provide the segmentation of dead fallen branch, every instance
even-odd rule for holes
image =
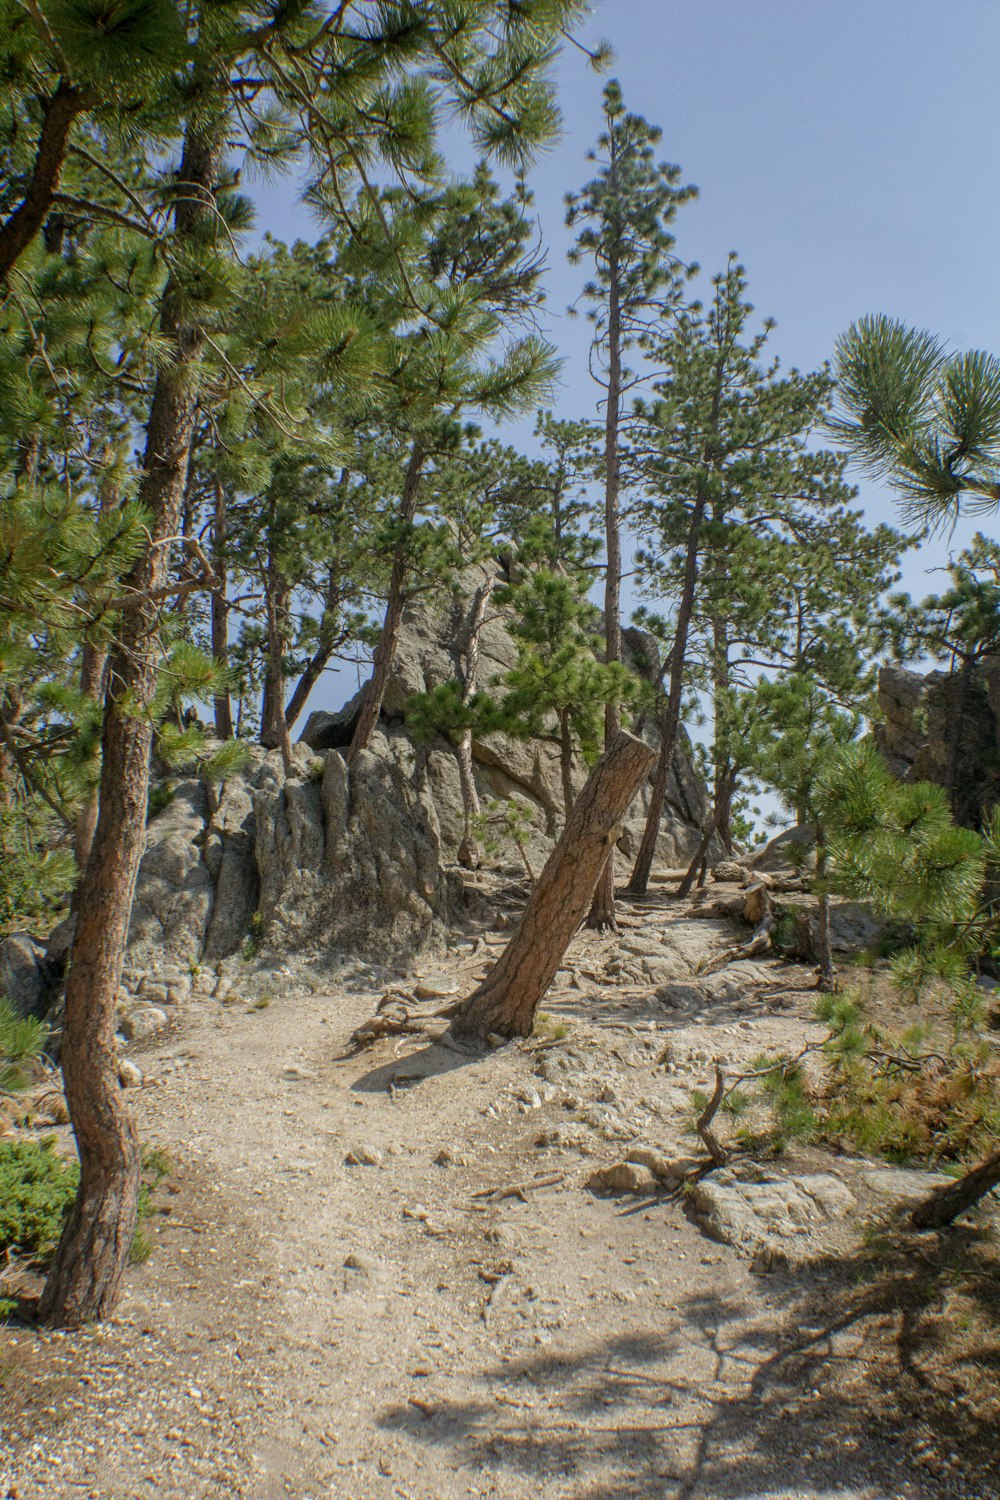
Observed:
[[[528,1201],[526,1194],[531,1191],[557,1185],[565,1180],[565,1172],[555,1172],[526,1181],[478,1190],[471,1195],[474,1200],[484,1200],[479,1206],[515,1197],[524,1202]]]

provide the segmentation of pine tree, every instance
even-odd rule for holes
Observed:
[[[662,133],[642,118],[625,111],[620,84],[612,80],[603,91],[604,130],[590,159],[599,165],[598,175],[579,192],[567,196],[567,225],[580,228],[571,261],[593,260],[595,275],[583,291],[593,325],[592,370],[605,391],[605,420],[602,464],[606,558],[604,613],[607,663],[620,662],[622,653],[621,620],[622,556],[621,552],[620,449],[624,397],[635,381],[623,362],[628,350],[648,340],[652,322],[668,318],[677,301],[684,278],[669,229],[679,205],[694,195],[693,188],[679,186],[680,168],[655,162],[654,150]],[[613,855],[598,886],[588,924],[598,928],[615,927]],[[610,740],[620,727],[614,703],[606,707],[605,740]]]
[[[411,182],[437,169],[431,146],[434,122],[444,103],[463,112],[483,148],[517,162],[551,133],[558,118],[546,72],[563,29],[583,8],[572,0],[540,5],[473,4],[457,27],[453,6],[390,4],[338,23],[310,8],[243,7],[238,14],[207,6],[184,17],[197,34],[175,103],[185,130],[179,167],[164,185],[171,210],[171,231],[161,236],[167,277],[153,303],[157,352],[148,407],[140,419],[146,438],[134,489],[147,526],[145,545],[127,574],[106,673],[99,812],[90,857],[79,891],[77,928],[67,989],[62,1055],[67,1097],[81,1155],[80,1189],[48,1279],[42,1307],[46,1320],[72,1324],[104,1316],[114,1304],[135,1225],[139,1177],[138,1140],[117,1083],[113,1030],[116,998],[145,826],[150,749],[161,657],[161,609],[169,594],[171,550],[182,517],[192,443],[197,426],[199,377],[213,364],[240,373],[225,351],[225,321],[240,279],[230,246],[241,225],[227,223],[227,203],[236,208],[224,147],[237,117],[259,158],[279,159],[302,143],[312,148],[318,179],[334,200],[381,162]],[[482,374],[479,393],[501,403],[510,370]],[[459,293],[440,330],[446,342],[462,307]],[[274,407],[251,382],[251,400],[259,411]],[[91,35],[102,31],[99,14],[88,21]]]
[[[650,810],[629,888],[641,893],[648,882],[685,690],[695,686],[705,695],[713,724],[712,762],[717,831],[727,849],[732,847],[732,808],[739,772],[731,753],[747,703],[742,697],[760,672],[814,670],[846,700],[866,697],[873,654],[887,637],[877,601],[896,576],[893,570],[903,539],[886,527],[865,533],[858,514],[849,510],[842,458],[811,446],[810,437],[829,407],[831,381],[827,372],[782,374],[765,352],[772,323],[753,333],[744,269],[732,257],[725,273],[714,279],[711,305],[692,304],[681,312],[655,349],[665,374],[656,384],[657,402],[639,406],[630,459],[648,494],[640,510],[641,536],[640,575],[648,592],[677,598],[669,651],[669,686],[661,723],[661,747]]]

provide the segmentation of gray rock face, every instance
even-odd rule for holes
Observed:
[[[193,779],[176,783],[169,804],[149,823],[146,850],[141,863],[129,934],[130,961],[152,965],[166,958],[197,959],[202,953],[215,896],[214,884],[202,850],[208,810],[206,790],[201,782]]]
[[[928,1197],[937,1189],[955,1180],[943,1173],[920,1170],[890,1167],[868,1169],[863,1175],[864,1185],[894,1206],[912,1208]]]
[[[961,673],[933,672],[923,675],[890,665],[879,672],[878,700],[885,722],[875,728],[876,742],[894,775],[905,781],[931,780],[947,788],[957,821],[977,827],[985,810],[1000,798],[1000,781],[996,769],[1000,740],[1000,657],[985,657],[967,676]]]
[[[19,1017],[40,1016],[44,1014],[51,995],[51,975],[46,960],[45,947],[27,934],[15,933],[0,941],[0,997],[5,997]]]
[[[225,958],[238,950],[246,935],[259,900],[259,878],[255,855],[256,825],[252,793],[242,778],[234,778],[225,783],[204,846],[204,862],[215,884],[215,897],[204,945],[203,957],[208,961]]]
[[[178,782],[166,807],[150,822],[130,933],[130,962],[139,970],[223,959],[238,951],[259,914],[260,935],[269,948],[306,956],[349,950],[373,961],[401,962],[441,941],[466,889],[452,866],[463,831],[461,786],[454,749],[443,738],[417,747],[404,729],[406,700],[461,674],[460,646],[467,638],[469,601],[483,574],[469,574],[469,596],[435,608],[420,602],[406,612],[380,724],[369,747],[348,771],[341,752],[350,742],[360,703],[358,696],[338,713],[311,714],[286,776],[279,753],[252,749],[250,768],[209,792],[197,779]],[[563,793],[558,744],[545,736],[528,742],[492,734],[473,744],[474,773],[482,802],[517,797],[529,816],[528,850],[536,870],[541,867],[563,827]],[[677,749],[657,856],[668,865],[686,861],[698,840],[708,804],[684,740]],[[515,664],[516,644],[498,611],[487,614],[480,645],[479,685],[486,690]],[[630,629],[624,636],[637,668],[654,678],[660,668],[654,638]],[[619,843],[621,869],[637,848],[646,812],[646,791],[637,798]],[[583,785],[588,770],[581,761],[572,768],[577,789]],[[674,964],[656,970],[655,983],[673,977]],[[516,862],[514,848],[498,852],[498,862]]]
[[[791,1177],[754,1167],[738,1169],[723,1168],[696,1185],[690,1202],[697,1221],[711,1237],[734,1247],[743,1254],[767,1266],[795,1258],[795,1246],[822,1224],[848,1215],[856,1204],[855,1196],[839,1178],[829,1173],[814,1173]]]
[[[473,741],[474,779],[482,802],[516,796],[526,808],[530,819],[529,856],[542,863],[562,828],[563,800],[559,753],[556,739],[541,738],[527,742],[496,734]],[[404,614],[398,647],[383,703],[382,728],[391,740],[402,731],[407,699],[462,675],[458,644],[465,639],[470,598],[484,575],[478,568],[469,574],[468,596],[436,609],[421,600],[410,605]],[[697,845],[708,810],[706,789],[694,770],[689,742],[682,731],[676,748],[657,853],[658,860],[671,867],[686,863]],[[462,800],[455,753],[442,739],[421,750],[427,787],[435,809],[445,855],[452,859],[462,836]],[[482,630],[477,683],[486,692],[516,664],[517,646],[499,611],[489,611]],[[348,746],[360,706],[360,694],[337,713],[315,712],[308,718],[300,742],[319,752]],[[638,673],[653,681],[659,673],[658,646],[651,634],[629,626],[622,634],[627,662]],[[648,807],[648,790],[645,786],[634,801],[618,844],[622,872],[638,849]],[[587,767],[578,759],[572,774],[577,791],[587,778]],[[649,724],[641,732],[651,745],[659,743],[655,725]]]
[[[371,748],[359,756],[350,772],[338,750],[324,755],[322,780],[264,786],[255,793],[256,857],[260,880],[260,908],[267,942],[281,948],[350,950],[372,959],[400,959],[441,941],[455,900],[456,890],[446,872],[437,814],[420,757],[404,735],[376,733]]]

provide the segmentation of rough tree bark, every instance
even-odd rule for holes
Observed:
[[[479,816],[481,809],[474,777],[471,728],[465,728],[455,747],[463,804],[463,836],[457,851],[458,862],[468,869],[477,869],[481,860],[481,852],[473,831],[473,819]],[[461,704],[467,707],[476,690],[481,633],[489,600],[496,583],[496,577],[490,577],[475,591],[467,620],[465,648],[463,652],[463,674],[461,696]]]
[[[621,729],[609,744],[577,798],[562,835],[535,886],[518,929],[491,972],[461,1008],[451,1026],[456,1038],[480,1041],[495,1033],[505,1037],[530,1035],[537,1008],[555,976],[566,949],[587,910],[602,869],[618,837],[627,809],[652,764],[654,751]]]
[[[352,765],[360,752],[368,747],[379,719],[390,672],[394,660],[400,625],[406,600],[406,580],[409,567],[409,537],[404,530],[395,548],[383,628],[374,654],[372,676],[367,685],[352,740],[344,758],[348,766]],[[415,519],[420,478],[425,458],[420,445],[415,442],[412,448],[401,499],[400,518],[405,527],[409,527]]]
[[[44,1289],[39,1315],[45,1323],[71,1327],[105,1318],[115,1305],[135,1230],[140,1182],[140,1151],[135,1126],[119,1085],[114,1030],[117,997],[136,881],[145,842],[152,723],[150,714],[159,664],[157,593],[168,579],[170,540],[175,534],[183,498],[197,401],[196,370],[205,340],[200,329],[186,321],[184,289],[171,277],[165,285],[159,329],[173,347],[173,360],[157,376],[148,419],[139,498],[150,517],[149,544],[130,570],[118,638],[109,659],[103,733],[99,815],[90,858],[79,892],[78,921],[67,985],[61,1053],[66,1096],[80,1159],[80,1184]],[[178,197],[174,222],[179,243],[200,234],[202,219],[209,213],[221,154],[218,146],[189,128],[177,179],[194,190]]]
[[[84,795],[76,815],[74,837],[74,850],[79,882],[87,866],[96,829],[99,807],[99,787],[95,785]],[[89,639],[84,642],[81,657],[80,688],[84,696],[96,702],[103,698],[106,686],[105,678],[108,659],[107,649],[101,644]]]
[[[639,849],[628,888],[631,893],[644,894],[647,888],[663,814],[667,785],[680,725],[680,716],[688,633],[693,612],[697,585],[700,536],[707,500],[703,490],[698,494],[688,529],[684,576],[671,657],[669,691],[661,727],[661,744],[651,791],[649,808]]]
[[[608,316],[609,365],[605,431],[605,523],[607,556],[604,599],[605,629],[605,658],[607,662],[620,662],[622,657],[621,604],[621,547],[619,502],[620,484],[619,433],[622,392],[621,346],[622,336],[618,254],[613,250],[609,258],[609,293]],[[587,921],[587,927],[598,930],[616,930],[613,844],[603,869],[600,873]],[[605,709],[605,746],[609,746],[621,730],[617,706],[609,702]]]
[[[15,263],[42,227],[54,200],[66,154],[71,129],[74,121],[92,102],[89,96],[62,78],[53,96],[44,101],[42,123],[32,176],[24,199],[0,228],[0,285],[4,282]]]
[[[925,1229],[945,1227],[961,1214],[970,1208],[988,1192],[1000,1184],[1000,1150],[993,1153],[976,1167],[958,1179],[939,1188],[912,1211],[910,1223],[916,1228]]]
[[[212,563],[217,583],[210,593],[211,650],[214,663],[223,672],[227,671],[229,658],[229,608],[227,594],[228,563],[226,554],[227,526],[225,496],[220,482],[216,479],[214,483],[213,542]],[[221,740],[232,739],[234,733],[229,688],[225,687],[213,697],[213,710],[216,733]]]
[[[87,636],[84,640],[81,656],[80,689],[82,695],[95,703],[101,703],[105,697],[108,650],[106,643],[98,637]],[[77,869],[77,889],[74,893],[74,906],[78,897],[79,882],[88,862],[96,829],[99,806],[99,788],[97,783],[85,793],[76,815],[74,835],[74,853]],[[107,480],[101,485],[98,515],[103,519],[121,502],[116,483]]]
[[[271,553],[268,560],[265,594],[267,648],[266,653],[266,674],[261,714],[261,743],[268,748],[280,748],[285,774],[290,771],[292,763],[291,743],[284,705],[284,661],[286,645],[286,624],[288,616],[288,590]]]

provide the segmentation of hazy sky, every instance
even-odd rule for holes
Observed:
[[[610,40],[627,106],[663,127],[662,158],[680,164],[685,180],[699,185],[699,200],[681,209],[675,225],[678,253],[714,272],[735,249],[748,270],[749,294],[760,314],[777,319],[771,346],[785,364],[811,369],[830,357],[835,339],[858,315],[879,310],[933,330],[954,346],[1000,350],[1000,310],[995,284],[996,248],[1000,239],[1000,123],[994,103],[1000,48],[1000,6],[990,0],[615,0],[599,0],[582,37]],[[602,80],[578,53],[568,49],[558,67],[564,134],[530,174],[548,257],[546,329],[566,359],[556,410],[565,416],[593,415],[597,392],[586,374],[586,322],[564,316],[584,276],[565,262],[562,196],[588,179],[585,152],[597,137]],[[289,187],[259,193],[261,226],[287,238],[316,231]],[[944,581],[921,573],[944,559],[947,544],[940,540],[906,565],[906,583],[918,595]],[[873,519],[896,519],[892,498],[866,486],[862,500]]]

